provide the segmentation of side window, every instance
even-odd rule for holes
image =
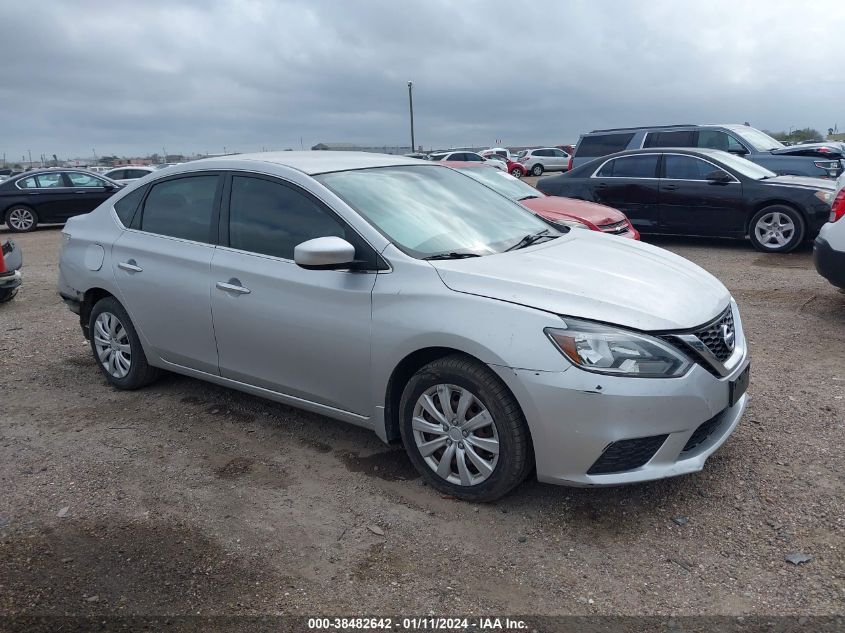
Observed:
[[[68,176],[73,187],[88,188],[100,188],[106,186],[107,183],[101,179],[93,175],[79,172],[68,172]]]
[[[643,146],[647,148],[656,147],[691,147],[695,146],[693,139],[693,130],[680,131],[650,132],[647,135]]]
[[[703,160],[691,156],[667,154],[664,157],[664,162],[665,178],[670,179],[693,180],[706,180],[706,175],[718,169],[717,167]]]
[[[346,228],[333,214],[308,195],[290,186],[264,179],[242,176],[233,176],[229,209],[229,245],[236,249],[293,260],[295,246],[308,240],[320,237],[333,236],[349,239]]]
[[[727,133],[716,130],[701,130],[698,135],[698,139],[697,146],[701,148],[716,149],[726,151],[729,149],[729,144],[730,138]]]
[[[466,161],[475,162],[483,162],[486,160],[483,158],[479,155],[475,153],[465,153],[465,159]]]
[[[19,181],[15,184],[21,189],[34,189],[38,187],[35,177],[30,177]]]
[[[180,178],[159,183],[153,186],[144,204],[141,222],[141,230],[148,232],[200,242],[209,242],[215,199],[219,180],[217,175],[204,175]]]
[[[125,227],[130,227],[135,213],[139,204],[143,197],[147,187],[141,187],[133,191],[122,198],[113,205],[120,220]]]
[[[534,156],[544,157],[548,157],[552,155],[551,151],[546,149],[542,149],[534,151]]]
[[[104,175],[114,180],[126,179],[126,170],[115,170],[117,171],[110,172]]]
[[[61,172],[55,172],[51,173],[41,174],[36,177],[39,188],[56,188],[65,187],[64,181]]]
[[[554,149],[556,150],[552,150],[555,157],[564,158],[568,157],[568,154],[562,150],[558,149]]]
[[[620,157],[609,162],[603,167],[598,175],[602,177],[629,178],[652,178],[656,177],[656,170],[658,159],[658,155],[650,154],[645,155],[637,155]]]
[[[599,134],[583,137],[576,150],[576,157],[600,157],[627,149],[630,142],[634,136],[634,132],[629,133]]]
[[[123,178],[130,179],[138,179],[146,176],[149,172],[143,170],[139,170],[126,170],[126,174]]]

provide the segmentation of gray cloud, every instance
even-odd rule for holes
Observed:
[[[326,140],[402,144],[408,143],[407,80],[414,80],[417,141],[427,147],[472,144],[564,143],[576,140],[581,132],[598,127],[651,123],[747,121],[770,130],[809,125],[822,129],[836,124],[845,95],[836,49],[845,28],[845,4],[838,0],[798,3],[790,0],[728,1],[619,0],[525,3],[491,0],[287,0],[146,1],[130,3],[81,0],[6,4],[0,18],[0,34],[6,54],[0,86],[0,148],[10,161],[26,153],[71,155],[148,153],[162,150],[185,153],[296,147]]]

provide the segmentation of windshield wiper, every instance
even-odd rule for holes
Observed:
[[[526,235],[513,245],[505,250],[506,252],[520,249],[531,245],[545,238],[551,239],[555,239],[558,235],[550,235],[548,229],[544,229],[536,233],[527,235]]]
[[[481,255],[477,253],[465,252],[448,252],[427,256],[422,259],[429,261],[434,260],[445,260],[460,259],[476,257],[481,257]]]
[[[520,201],[520,202],[524,200],[531,199],[535,199],[540,197],[539,195],[535,195],[531,194],[522,197],[517,200]]]

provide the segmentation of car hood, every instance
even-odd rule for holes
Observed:
[[[610,207],[590,202],[557,196],[542,196],[519,201],[525,206],[534,212],[545,217],[556,216],[562,216],[573,217],[577,219],[583,219],[597,226],[619,222],[625,220],[626,216],[621,212]]]
[[[781,186],[788,186],[798,188],[817,190],[825,190],[834,191],[836,187],[836,181],[830,179],[809,177],[783,175],[758,181],[764,185]]]
[[[583,230],[574,230],[557,239],[520,250],[475,258],[429,262],[435,267],[446,286],[455,291],[519,304],[562,315],[606,322],[644,331],[676,330],[694,328],[716,317],[729,304],[730,294],[721,282],[701,268],[685,259],[654,246]]]

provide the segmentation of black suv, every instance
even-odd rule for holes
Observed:
[[[718,149],[742,156],[780,175],[790,175],[835,178],[845,171],[845,155],[839,143],[814,143],[798,145],[788,147],[756,128],[741,124],[711,125],[682,124],[678,125],[595,130],[581,137],[575,151],[572,167],[575,167],[603,156],[625,150],[647,148],[689,148]]]

